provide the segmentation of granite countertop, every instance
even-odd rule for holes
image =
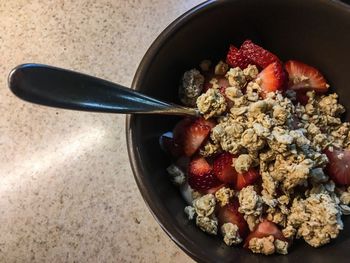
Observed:
[[[156,36],[174,19],[187,10],[203,1],[199,0],[37,0],[14,0],[0,2],[0,107],[2,115],[0,119],[0,212],[0,262],[189,262],[193,261],[180,250],[160,228],[149,212],[136,186],[129,163],[124,132],[125,116],[121,115],[88,113],[48,108],[23,102],[10,93],[7,87],[7,73],[18,64],[29,62],[49,64],[80,71],[129,86],[141,58]]]

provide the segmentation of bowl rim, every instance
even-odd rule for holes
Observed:
[[[177,227],[172,224],[167,220],[162,212],[163,210],[153,201],[157,195],[147,190],[148,189],[147,184],[143,179],[144,169],[141,162],[138,147],[133,140],[133,131],[132,124],[134,121],[134,116],[129,113],[126,117],[125,128],[128,154],[133,175],[142,197],[153,217],[169,237],[190,257],[198,262],[210,262],[201,251],[194,242],[190,242],[188,238],[179,231]],[[131,86],[132,89],[136,90],[140,90],[140,82],[148,72],[149,66],[152,62],[152,58],[156,55],[158,50],[164,45],[165,45],[171,35],[172,35],[188,21],[206,10],[222,4],[222,3],[237,0],[208,0],[193,7],[178,17],[163,30],[152,43],[143,57],[135,73]],[[325,3],[333,5],[335,8],[348,9],[350,12],[350,5],[339,0],[317,0],[321,3]]]

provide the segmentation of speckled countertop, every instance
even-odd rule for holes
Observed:
[[[197,0],[40,0],[0,1],[0,152],[0,262],[191,262],[192,260],[181,251],[161,229],[150,214],[136,186],[128,161],[124,131],[125,117],[121,115],[86,113],[48,108],[23,102],[13,96],[7,88],[7,74],[15,65],[27,62],[45,63],[80,71],[126,85],[130,85],[137,66],[146,50],[159,33],[176,17],[202,1]]]

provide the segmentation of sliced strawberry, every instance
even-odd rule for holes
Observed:
[[[221,183],[215,176],[212,172],[212,168],[208,162],[202,157],[196,157],[191,161],[189,165],[188,176],[188,182],[191,187],[196,190],[200,191],[204,191],[220,185]]]
[[[262,96],[265,97],[267,93],[272,92],[283,89],[286,83],[287,77],[281,63],[278,62],[274,62],[268,66],[258,74],[258,78],[262,81],[260,85],[262,90]]]
[[[224,206],[219,208],[218,214],[218,218],[219,224],[220,226],[226,223],[231,223],[237,225],[239,229],[239,233],[242,238],[246,237],[248,233],[248,226],[242,214],[238,212],[239,204],[237,198],[230,203]]]
[[[232,167],[233,161],[233,155],[227,152],[225,152],[221,154],[214,160],[213,165],[213,172],[216,177],[221,181],[225,183],[233,184],[236,182],[237,174],[236,170]]]
[[[350,150],[348,149],[341,149],[333,147],[333,149],[328,148],[325,150],[325,154],[326,154],[329,160],[329,162],[326,168],[327,173],[334,182],[339,185],[348,186],[350,185]]]
[[[238,67],[242,69],[245,69],[249,64],[253,64],[252,60],[251,60],[243,54],[243,52],[234,46],[232,45],[230,45],[230,47],[226,57],[226,62],[230,67],[235,68],[233,67]]]
[[[276,224],[270,221],[266,220],[262,221],[264,222],[259,223],[256,227],[248,236],[245,240],[244,247],[248,249],[249,243],[249,241],[253,238],[260,238],[267,237],[271,235],[273,235],[275,239],[279,239],[279,240],[288,242],[289,240],[283,236],[282,232],[281,231]]]
[[[243,173],[238,173],[237,176],[236,184],[235,186],[236,190],[240,190],[249,185],[253,185],[257,180],[260,176],[257,170],[253,168],[250,168],[247,172]]]
[[[247,40],[241,45],[240,50],[244,56],[251,60],[253,62],[250,64],[254,64],[258,66],[263,69],[272,63],[277,62],[281,63],[277,56],[261,47],[257,45],[250,40]]]
[[[328,88],[328,84],[327,84],[325,79],[322,75],[316,68],[295,60],[290,60],[285,63],[285,68],[288,73],[289,77],[289,88],[296,90],[302,89],[305,90],[314,90],[317,92],[327,92]]]
[[[178,123],[175,127],[173,132],[174,134],[174,144],[181,149],[185,156],[192,156],[198,149],[209,134],[211,129],[215,126],[215,123],[211,121],[205,120],[202,118],[185,118]]]

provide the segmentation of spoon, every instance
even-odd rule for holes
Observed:
[[[13,69],[10,73],[8,79],[8,85],[12,92],[18,97],[26,101],[38,104],[55,107],[68,109],[99,112],[135,114],[153,114],[180,115],[199,116],[199,109],[185,107],[178,105],[161,101],[115,83],[80,73],[47,65],[35,64],[22,64]]]

